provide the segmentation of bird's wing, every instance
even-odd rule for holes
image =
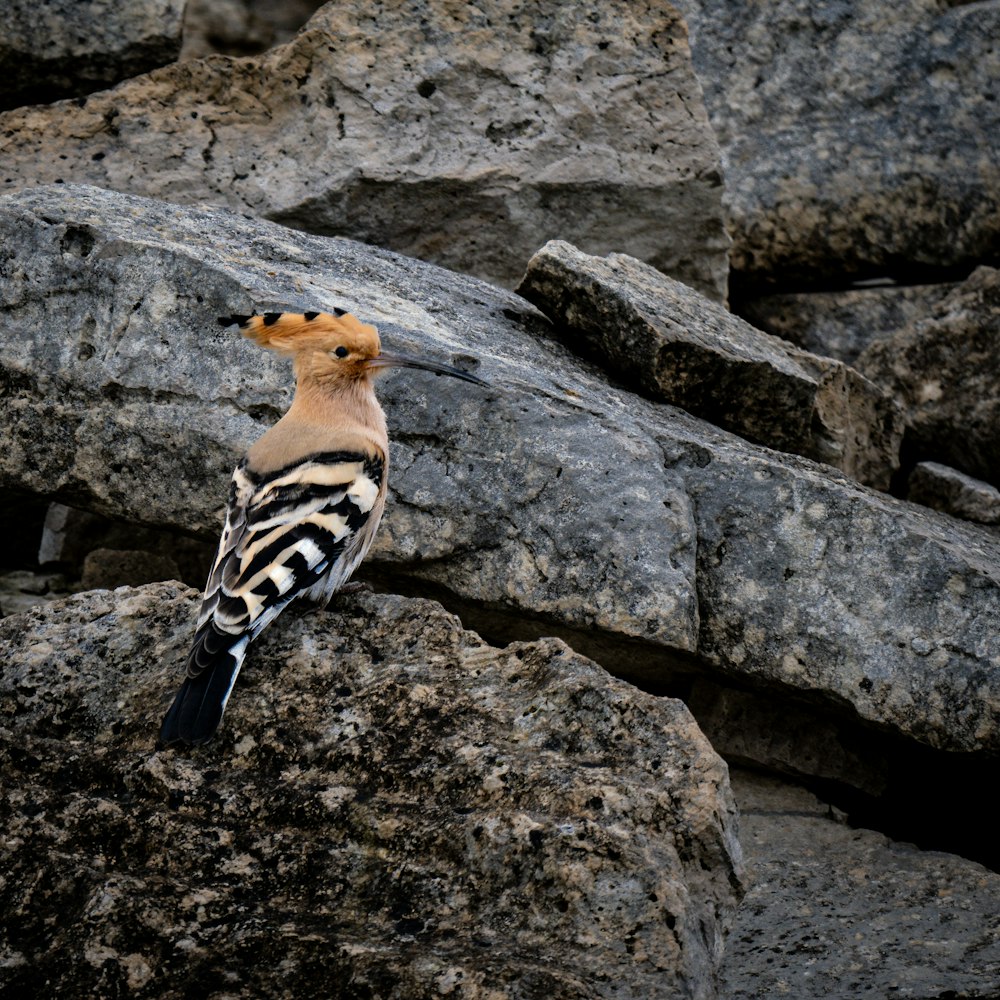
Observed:
[[[220,650],[253,640],[293,598],[311,591],[310,596],[329,595],[344,585],[358,565],[371,542],[380,517],[385,463],[381,457],[352,452],[328,452],[311,455],[282,469],[260,476],[241,464],[233,475],[227,518],[215,563],[211,571],[187,668],[187,677],[196,677],[216,659]]]

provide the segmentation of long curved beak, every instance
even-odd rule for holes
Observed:
[[[421,369],[432,372],[438,375],[448,375],[482,386],[489,386],[489,383],[470,373],[454,367],[404,354],[383,352],[367,362],[367,368],[378,368],[403,367]]]

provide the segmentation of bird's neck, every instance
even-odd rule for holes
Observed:
[[[297,385],[292,405],[280,421],[249,450],[250,469],[260,472],[282,467],[304,455],[322,452],[345,451],[375,455],[387,461],[388,442],[385,416],[378,402],[369,378],[350,379],[329,377],[296,362]]]

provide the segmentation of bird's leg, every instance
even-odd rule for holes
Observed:
[[[337,595],[350,595],[360,593],[373,593],[374,589],[372,585],[366,581],[351,581],[344,585],[337,591]]]

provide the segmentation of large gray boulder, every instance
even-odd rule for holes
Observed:
[[[91,593],[0,622],[0,759],[3,769],[0,901],[7,926],[0,963],[0,993],[6,996],[204,996],[553,997],[712,1000],[723,935],[741,893],[741,863],[728,773],[681,702],[644,695],[553,639],[495,650],[433,603],[380,595],[339,600],[337,611],[281,618],[255,647],[235,690],[220,738],[197,753],[153,752],[154,735],[181,673],[198,608],[198,594],[174,583]]]
[[[875,0],[817,3],[808,0],[775,0],[737,5],[727,0],[677,0],[690,27],[693,56],[711,121],[723,152],[727,203],[733,236],[734,287],[755,291],[767,283],[788,287],[894,274],[906,281],[994,258],[1000,234],[1000,46],[1000,5],[914,0],[890,4]]]
[[[116,0],[108,3],[82,2],[78,0],[5,0],[3,7],[3,30],[0,34],[0,109],[50,102],[62,98],[79,97],[176,60],[179,53],[186,0]]]
[[[903,427],[900,410],[888,394],[840,361],[811,354],[756,329],[683,284],[624,254],[593,257],[562,241],[551,241],[534,255],[517,290],[552,319],[555,329],[566,343],[653,398],[672,403],[751,440],[831,464],[862,483],[886,490],[897,465]]]
[[[625,251],[666,270],[719,300],[726,296],[728,240],[722,216],[719,154],[690,61],[684,22],[673,7],[651,0],[626,5],[602,4],[585,17],[561,0],[535,0],[515,12],[503,0],[486,0],[475,5],[440,5],[381,7],[375,23],[368,3],[330,3],[291,42],[252,59],[213,57],[170,66],[77,104],[19,110],[0,117],[0,153],[6,190],[43,183],[79,182],[191,204],[208,202],[263,216],[309,231],[348,236],[511,285],[538,246],[557,235],[593,252]]]
[[[287,363],[214,324],[215,315],[268,309],[346,308],[381,326],[386,346],[469,364],[494,384],[490,390],[410,372],[386,378],[381,388],[393,443],[388,514],[368,566],[392,587],[438,594],[477,628],[499,636],[559,634],[616,671],[660,685],[691,671],[807,700],[827,713],[944,750],[1000,752],[1000,546],[982,530],[863,488],[826,466],[752,445],[678,409],[625,392],[556,341],[546,320],[519,296],[385,251],[307,235],[219,210],[184,208],[88,188],[35,188],[0,200],[1,294],[9,305],[0,322],[0,364],[6,421],[0,429],[0,485],[52,496],[126,519],[171,525],[210,539],[217,536],[232,464],[289,402],[291,378]]]

